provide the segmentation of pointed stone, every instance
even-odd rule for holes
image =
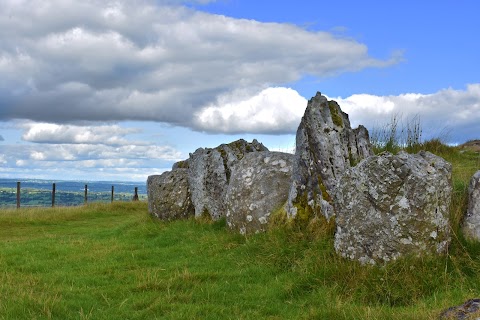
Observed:
[[[319,92],[309,101],[305,113],[298,128],[296,138],[296,149],[292,179],[289,196],[286,208],[289,217],[297,217],[306,220],[322,214],[329,219],[333,214],[332,195],[339,179],[347,169],[373,154],[367,129],[363,125],[353,131],[347,114],[343,112],[337,102],[329,100]]]

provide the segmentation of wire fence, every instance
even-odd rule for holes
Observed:
[[[103,202],[126,201],[135,201],[146,200],[146,195],[138,194],[138,187],[134,187],[132,193],[124,192],[115,193],[115,186],[111,185],[111,190],[107,192],[90,190],[86,183],[82,192],[68,191],[57,190],[57,184],[53,182],[51,190],[31,188],[22,188],[21,182],[16,182],[16,188],[5,188],[0,191],[0,207],[8,208],[33,207],[77,206],[86,204],[90,202]]]

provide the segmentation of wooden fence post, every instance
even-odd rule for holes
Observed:
[[[20,193],[21,183],[19,182],[17,182],[17,209],[20,208]]]
[[[84,204],[87,204],[88,200],[88,186],[89,185],[85,184],[84,199]]]
[[[135,187],[135,191],[133,199],[133,201],[139,201],[138,191],[138,187]]]
[[[111,191],[111,201],[113,204],[114,198],[114,187],[112,184]]]
[[[56,189],[56,185],[57,184],[53,183],[52,188],[52,209],[55,205],[55,197]]]

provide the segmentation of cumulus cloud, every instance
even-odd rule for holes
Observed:
[[[125,166],[113,167],[109,166],[101,167],[95,167],[96,163],[91,161],[82,161],[79,166],[72,166],[72,164],[67,162],[44,162],[34,167],[29,166],[28,161],[20,161],[17,165],[24,165],[12,167],[0,166],[0,175],[5,178],[26,179],[41,179],[82,180],[87,181],[92,179],[101,180],[142,181],[141,184],[145,181],[147,176],[154,174],[160,174],[166,170],[170,170],[170,166],[158,167],[146,164],[134,167],[130,166]]]
[[[352,125],[363,124],[369,128],[378,127],[390,122],[393,116],[398,116],[407,122],[417,116],[419,117],[425,139],[439,137],[454,143],[460,143],[470,139],[478,139],[480,118],[480,84],[469,84],[465,90],[446,89],[430,94],[409,93],[396,96],[379,96],[364,94],[353,95],[346,98],[334,98],[341,106],[343,110],[349,114]]]
[[[29,178],[42,178],[56,176],[69,180],[78,178],[93,177],[104,179],[110,177],[125,180],[145,180],[146,176],[168,170],[173,162],[181,160],[183,156],[179,151],[170,146],[142,145],[129,145],[115,146],[100,144],[96,145],[88,144],[44,144],[7,145],[2,148],[3,154],[0,154],[1,174],[5,177],[18,177],[19,172]]]
[[[220,96],[215,103],[208,106],[197,114],[196,122],[196,126],[201,129],[212,132],[235,133],[253,132],[258,133],[279,133],[279,134],[295,132],[307,105],[307,100],[298,94],[298,92],[289,88],[279,87],[274,88],[268,88],[253,96],[246,94],[238,93],[231,95]]]
[[[141,160],[139,159],[177,161],[181,159],[181,153],[171,147],[165,146],[145,146],[131,145],[115,147],[113,146],[80,144],[76,145],[66,144],[61,145],[43,145],[41,149],[36,146],[31,146],[22,150],[25,154],[29,154],[28,158],[31,160],[48,161],[80,161],[91,160],[95,161],[100,160],[112,161],[129,160]]]
[[[440,137],[451,142],[462,142],[468,139],[478,138],[478,125],[480,121],[480,84],[469,84],[465,90],[445,89],[431,94],[409,93],[393,96],[379,96],[367,94],[356,94],[345,98],[341,97],[330,97],[338,102],[344,111],[349,114],[352,126],[364,125],[370,129],[379,128],[391,122],[394,116],[405,122],[412,121],[415,116],[420,119],[424,137],[429,138]],[[220,97],[217,102],[197,113],[197,122],[196,126],[206,131],[230,133],[249,132],[264,133],[295,133],[308,101],[299,95],[295,90],[281,87],[266,89],[254,95],[228,95]]]
[[[172,163],[184,159],[182,152],[167,144],[158,144],[153,141],[146,142],[133,140],[132,136],[143,134],[138,128],[122,127],[122,124],[79,125],[43,123],[37,123],[29,121],[16,121],[10,126],[23,130],[22,142],[2,145],[0,156],[0,176],[5,177],[13,177],[42,178],[55,177],[68,180],[89,177],[100,179],[145,180],[148,175],[162,172],[171,167]]]
[[[117,125],[84,126],[72,125],[65,125],[49,123],[39,123],[29,122],[23,125],[25,131],[22,137],[23,140],[31,142],[57,144],[88,144],[123,145],[127,145],[132,144],[132,141],[125,139],[126,135],[142,131],[137,128],[124,128]],[[145,144],[141,142],[135,142],[135,144]]]
[[[233,18],[196,11],[169,1],[120,1],[26,0],[22,1],[1,1],[0,6],[0,75],[0,119],[30,119],[38,122],[61,123],[85,120],[97,121],[145,120],[162,122],[203,130],[208,121],[197,121],[196,113],[208,114],[224,97],[236,95],[237,90],[255,92],[297,80],[306,75],[322,77],[370,67],[384,67],[398,62],[401,58],[395,55],[384,60],[371,57],[366,46],[351,39],[340,38],[325,32],[313,32],[291,24],[267,23]],[[209,0],[196,0],[203,4]]]
[[[1,134],[0,137],[0,141],[5,141],[5,140]]]

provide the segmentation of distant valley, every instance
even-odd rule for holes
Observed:
[[[112,185],[114,188],[114,201],[131,201],[133,197],[135,188],[138,187],[138,192],[139,200],[147,200],[146,184],[141,182],[98,181],[63,181],[43,180],[35,179],[31,180],[25,179],[0,179],[0,207],[15,207],[17,202],[17,182],[20,182],[20,201],[22,207],[41,206],[52,206],[52,188],[54,182],[56,187],[55,198],[55,206],[72,206],[84,204],[85,198],[85,184],[88,188],[87,199],[88,202],[106,202],[111,201],[111,197]]]

